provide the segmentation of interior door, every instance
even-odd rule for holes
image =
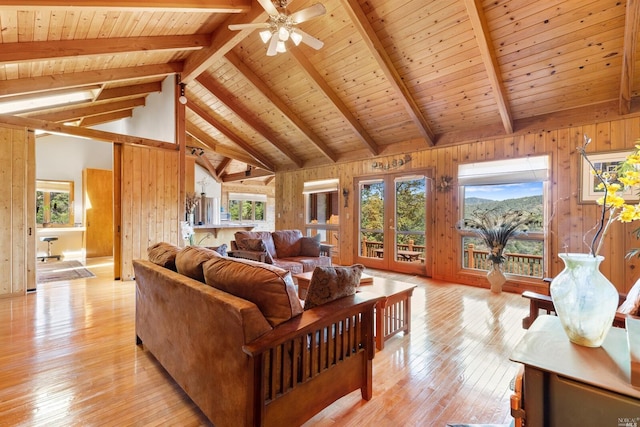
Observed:
[[[83,169],[83,190],[84,206],[85,242],[86,258],[113,256],[113,174],[111,170],[89,169]]]
[[[427,222],[427,179],[425,174],[391,174],[377,177],[369,177],[355,180],[358,197],[358,236],[356,261],[372,268],[427,275]]]

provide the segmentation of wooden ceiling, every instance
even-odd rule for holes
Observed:
[[[634,112],[633,98],[639,94],[640,77],[636,71],[640,2],[631,0],[320,0],[328,13],[299,25],[301,29],[325,42],[320,51],[287,43],[287,52],[268,57],[257,31],[230,31],[227,26],[232,23],[266,22],[269,17],[257,1],[233,0],[75,1],[72,8],[68,1],[48,0],[13,2],[0,0],[0,104],[14,97],[34,96],[86,86],[95,89],[95,99],[65,107],[18,114],[26,118],[88,127],[130,116],[134,108],[144,108],[147,94],[160,91],[160,81],[177,74],[186,85],[187,145],[205,149],[199,161],[222,182],[246,177],[247,164],[252,167],[251,177],[270,176],[276,171],[400,153],[521,131],[535,122],[542,126],[552,118],[571,124],[575,118]],[[290,13],[310,6],[318,0],[290,0]]]

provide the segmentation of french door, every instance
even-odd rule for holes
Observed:
[[[358,225],[356,261],[368,267],[424,275],[429,275],[428,267],[430,255],[427,251],[428,188],[426,174],[393,174],[376,177],[356,178]]]

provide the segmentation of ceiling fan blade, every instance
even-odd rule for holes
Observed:
[[[327,12],[325,8],[322,4],[318,3],[309,7],[293,13],[290,16],[291,21],[296,24],[301,23],[319,16],[323,15]]]
[[[231,30],[239,30],[252,29],[265,28],[269,28],[270,24],[266,22],[264,23],[256,23],[236,24],[232,24],[227,27]]]
[[[277,53],[277,46],[279,39],[277,36],[272,36],[270,40],[269,46],[266,55],[269,56],[275,56]]]
[[[279,13],[275,6],[272,2],[271,0],[258,0],[259,3],[263,8],[269,15],[278,15]]]
[[[296,27],[295,32],[299,33],[302,37],[301,41],[308,45],[309,46],[317,50],[321,49],[324,46],[324,42],[312,36],[298,28],[297,29]]]

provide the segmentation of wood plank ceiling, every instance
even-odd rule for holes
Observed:
[[[249,164],[252,177],[264,180],[277,171],[406,152],[441,145],[516,132],[528,123],[552,116],[578,116],[585,111],[613,111],[622,115],[637,111],[634,101],[640,87],[640,76],[636,73],[639,2],[610,0],[321,0],[328,13],[298,26],[325,43],[319,50],[287,43],[287,52],[268,57],[257,31],[229,31],[228,24],[268,21],[268,15],[257,1],[237,0],[74,1],[74,6],[58,0],[0,1],[0,108],[9,100],[85,87],[94,89],[94,98],[61,108],[32,110],[15,114],[19,117],[87,127],[132,116],[134,108],[143,108],[148,94],[160,91],[162,79],[177,74],[186,85],[187,145],[204,149],[198,160],[221,182],[244,178]],[[318,0],[291,0],[287,9],[292,13],[310,6]]]

